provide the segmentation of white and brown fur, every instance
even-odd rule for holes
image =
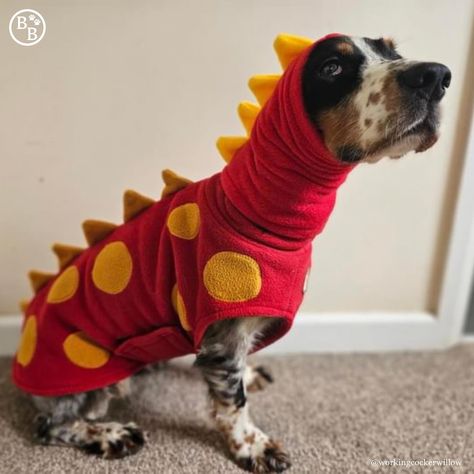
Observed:
[[[424,63],[403,59],[396,50],[392,40],[383,38],[376,40],[343,36],[323,41],[310,53],[303,75],[303,98],[308,115],[321,134],[327,146],[340,160],[348,162],[374,162],[383,157],[397,158],[412,150],[423,151],[435,143],[438,137],[439,103],[450,80],[449,70],[444,66],[434,63]],[[246,358],[255,341],[270,329],[275,319],[263,316],[221,321],[212,325],[206,333],[195,362],[208,385],[211,404],[211,412],[217,428],[225,438],[230,453],[241,467],[252,472],[281,472],[290,466],[288,456],[280,445],[256,426],[250,417],[247,391],[260,390],[273,379],[264,367],[253,368],[247,365]],[[136,453],[145,443],[145,434],[133,423],[123,424],[111,421],[100,421],[106,414],[111,398],[127,396],[129,383],[125,381],[99,390],[55,398],[33,397],[41,413],[37,418],[37,437],[43,443],[75,446],[87,452],[107,458],[116,458]]]

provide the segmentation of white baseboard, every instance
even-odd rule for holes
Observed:
[[[22,319],[22,315],[2,315],[0,318],[0,356],[11,355],[15,353],[19,338]]]
[[[292,330],[283,338],[261,352],[267,354],[301,353],[354,352],[394,351],[442,349],[449,346],[446,330],[436,317],[429,313],[421,312],[394,313],[380,312],[370,313],[321,313],[317,314],[301,313],[297,316]],[[15,352],[20,332],[22,318],[19,314],[9,316],[0,316],[0,355],[11,355]]]
[[[418,350],[435,350],[445,348],[449,346],[446,332],[436,317],[426,312],[362,312],[360,313],[320,313],[316,314],[302,313],[298,315],[291,331],[283,338],[264,350],[267,354],[288,353],[331,353],[366,352]]]
[[[460,342],[464,344],[470,344],[474,343],[474,334],[472,333],[468,334],[464,334],[462,337]]]

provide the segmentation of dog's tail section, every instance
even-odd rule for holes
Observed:
[[[123,221],[127,222],[153,204],[155,201],[132,190],[128,190],[124,192],[123,201]],[[94,245],[104,239],[114,230],[118,227],[116,224],[97,220],[85,220],[82,225],[84,234],[89,247]],[[63,270],[77,257],[85,250],[84,248],[58,243],[56,243],[51,247],[58,259],[59,273]],[[28,274],[32,288],[35,294],[51,280],[58,275],[54,273],[48,273],[35,270],[31,270]],[[20,305],[23,312],[25,312],[29,303],[25,300],[21,300]]]
[[[123,196],[123,221],[125,223],[132,219],[156,202],[152,199],[142,195],[135,191],[131,190],[126,190]],[[82,227],[89,248],[105,238],[119,226],[115,224],[108,222],[90,219],[83,222]],[[63,270],[77,257],[85,250],[84,248],[58,243],[56,243],[51,247],[58,259],[59,273]],[[165,197],[185,187],[192,182],[192,181],[181,176],[168,169],[162,171],[162,177],[165,185],[163,189],[161,197]],[[35,294],[50,281],[56,277],[57,273],[49,273],[35,270],[31,270],[28,274],[31,286]],[[28,300],[21,300],[20,305],[22,312],[25,312],[29,304]]]
[[[216,143],[219,152],[226,163],[230,162],[235,154],[248,140],[257,117],[261,109],[272,95],[278,82],[281,77],[279,74],[268,74],[266,75],[256,75],[250,78],[248,84],[250,89],[258,101],[259,105],[249,102],[241,102],[238,107],[238,114],[247,132],[247,136],[225,136],[219,137]],[[283,70],[304,50],[314,43],[312,39],[286,34],[279,34],[274,42],[274,47]]]

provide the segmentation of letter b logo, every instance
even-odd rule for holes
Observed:
[[[40,42],[44,37],[46,30],[46,24],[42,15],[37,11],[29,9],[25,9],[17,12],[12,16],[9,25],[9,30],[11,38],[18,44],[24,46],[31,46]]]

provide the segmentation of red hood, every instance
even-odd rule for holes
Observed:
[[[308,242],[321,232],[334,206],[336,192],[354,166],[341,163],[326,147],[320,135],[308,117],[304,108],[302,92],[302,74],[306,60],[311,51],[320,41],[338,35],[333,33],[319,40],[300,54],[288,67],[276,87],[274,92],[259,114],[248,141],[235,155],[222,174],[222,183],[225,194],[234,207],[258,228],[262,229],[276,245],[288,248]]]

